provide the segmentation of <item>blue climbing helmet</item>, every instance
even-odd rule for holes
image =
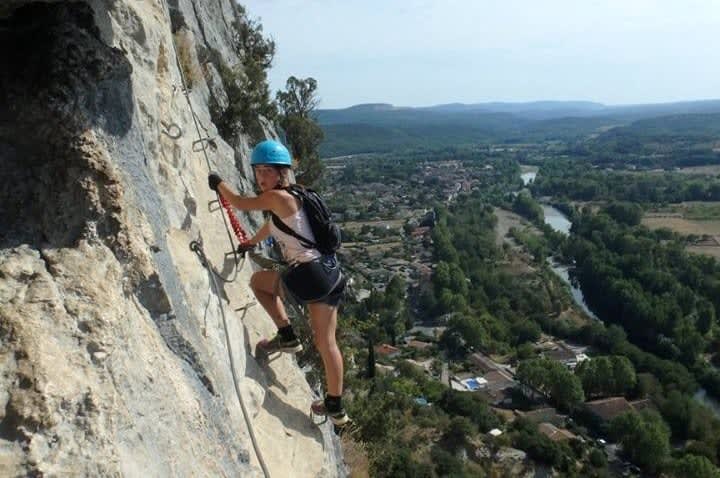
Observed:
[[[290,154],[287,148],[280,142],[272,140],[265,140],[255,146],[252,152],[251,159],[251,166],[260,165],[268,165],[292,167],[292,162]]]

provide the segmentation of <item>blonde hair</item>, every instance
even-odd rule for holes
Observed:
[[[292,181],[291,168],[278,166],[277,169],[280,176],[281,185],[284,187],[291,185]]]

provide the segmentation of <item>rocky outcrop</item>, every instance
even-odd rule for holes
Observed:
[[[313,424],[307,413],[313,392],[293,358],[285,356],[261,367],[252,356],[253,345],[274,328],[258,306],[234,311],[252,303],[248,283],[253,265],[233,262],[224,224],[205,182],[209,164],[242,191],[251,192],[248,162],[249,138],[241,135],[230,146],[218,135],[207,104],[227,102],[221,79],[213,63],[199,61],[198,51],[217,51],[230,66],[242,64],[232,44],[237,13],[231,0],[39,2],[12,0],[0,7],[0,338],[0,476],[263,476],[238,397],[244,400],[261,455],[271,476],[334,476],[343,473],[329,429]],[[188,246],[194,240],[202,242],[205,253],[221,275],[236,279],[214,290],[211,276]],[[177,60],[193,85],[188,94],[195,114],[189,109]],[[239,214],[247,230],[259,227],[261,216]],[[274,135],[271,125],[265,123],[266,135]],[[207,140],[197,144],[198,132]]]

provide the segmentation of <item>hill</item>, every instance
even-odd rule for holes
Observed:
[[[702,117],[693,120],[694,115],[720,114],[720,100],[704,101],[642,105],[607,106],[599,103],[576,101],[561,102],[551,101],[514,103],[449,104],[418,108],[393,106],[388,104],[357,105],[349,108],[317,110],[317,119],[325,133],[325,140],[321,147],[322,156],[327,157],[370,152],[385,152],[409,148],[430,148],[482,143],[504,143],[553,140],[572,141],[618,126],[627,126],[636,121],[672,115],[676,120],[663,120],[669,128],[690,129],[702,121]],[[641,123],[639,129],[647,127]]]

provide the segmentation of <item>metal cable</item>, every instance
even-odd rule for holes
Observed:
[[[221,213],[223,221],[233,253],[235,262],[235,274],[231,280],[223,278],[215,269],[205,255],[200,243],[196,241],[191,241],[190,248],[196,254],[205,268],[211,272],[210,276],[213,289],[218,298],[225,334],[226,343],[235,390],[250,436],[255,453],[265,477],[269,478],[270,474],[261,452],[248,411],[240,390],[238,376],[233,357],[232,347],[229,335],[226,316],[216,277],[226,282],[232,282],[237,278],[240,261],[225,215]],[[174,40],[172,43],[175,60],[181,79],[183,92],[186,98],[194,122],[198,140],[202,140],[197,116],[193,108],[186,85],[184,74],[178,58]],[[201,141],[203,154],[209,171],[213,169],[206,150],[206,141]],[[216,190],[217,200],[220,204],[220,195]]]
[[[172,43],[175,61],[180,77],[182,85],[182,91],[188,104],[196,131],[198,140],[202,146],[202,152],[209,172],[213,170],[209,157],[206,150],[206,141],[204,141],[200,129],[199,120],[195,112],[190,99],[189,92],[184,74],[177,52],[174,40]],[[217,275],[219,279],[226,283],[233,282],[237,277],[239,260],[235,245],[230,228],[224,214],[221,214],[228,238],[233,252],[236,269],[232,279],[227,279]],[[217,202],[221,203],[221,195],[216,190]],[[203,125],[203,129],[207,130]]]
[[[263,457],[255,434],[253,425],[246,407],[239,385],[239,381],[233,357],[232,347],[224,308],[218,285],[215,279],[216,274],[210,273],[211,285],[218,299],[225,333],[226,346],[229,358],[234,386],[237,398],[240,404],[241,408],[250,436],[251,440],[256,456],[266,478],[270,477],[269,471]],[[193,240],[190,244],[190,248],[198,257],[202,265],[212,273],[214,268],[210,261],[205,255],[200,242]]]

